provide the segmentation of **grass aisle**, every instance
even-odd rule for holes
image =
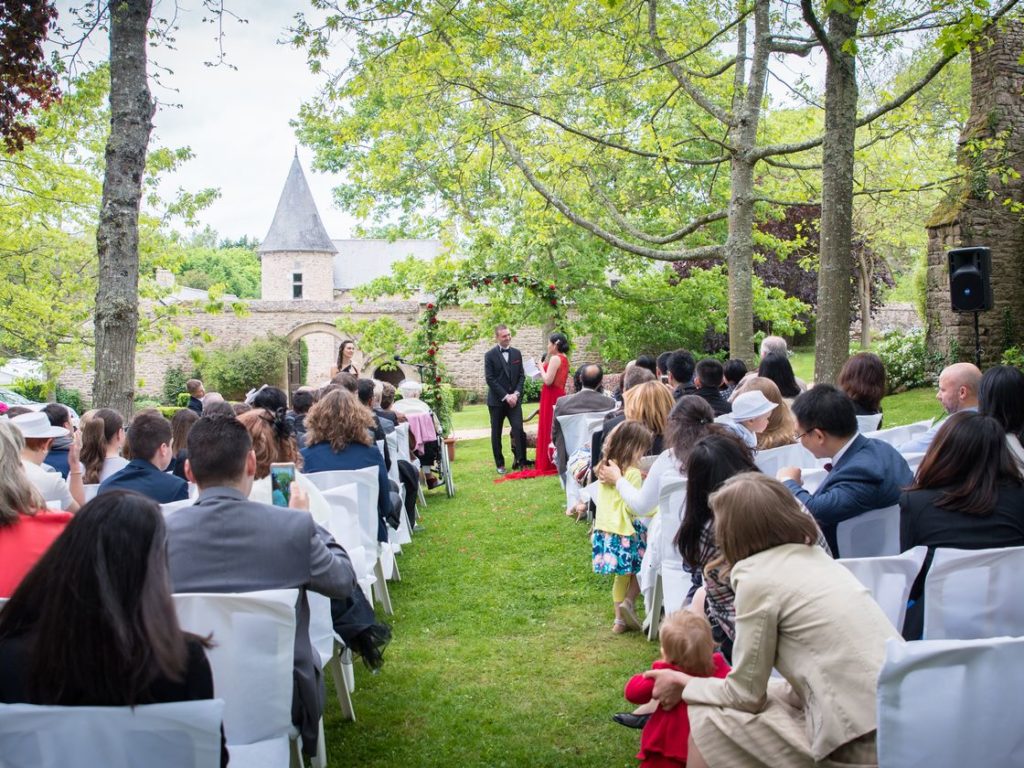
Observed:
[[[357,666],[354,700],[358,722],[342,722],[332,690],[328,687],[327,745],[333,766],[552,766],[634,766],[639,734],[611,723],[610,714],[626,707],[621,690],[629,675],[647,668],[658,650],[639,635],[612,635],[611,578],[594,575],[590,570],[587,528],[562,515],[562,493],[556,477],[494,484],[488,440],[461,441],[453,468],[458,492],[453,500],[436,491],[429,494],[423,529],[398,558],[403,581],[389,585],[396,613],[391,619],[394,635],[382,673],[374,676]]]

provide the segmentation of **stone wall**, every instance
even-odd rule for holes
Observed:
[[[333,301],[334,294],[333,254],[325,253],[291,252],[270,252],[261,254],[261,296],[269,300],[289,301],[293,299],[293,274],[302,273],[303,299],[309,301]]]
[[[908,301],[882,305],[871,318],[872,336],[896,330],[905,330],[923,327],[923,322],[915,305]],[[851,337],[859,342],[860,334],[860,319],[855,319],[851,325]]]
[[[334,364],[341,334],[332,337],[324,332],[338,316],[346,312],[355,320],[389,317],[405,328],[414,329],[420,315],[421,303],[411,300],[356,303],[349,301],[248,301],[248,315],[240,317],[229,310],[218,314],[206,314],[198,304],[192,312],[184,312],[175,320],[187,338],[172,350],[164,343],[150,344],[138,352],[136,358],[136,376],[139,381],[138,395],[160,396],[167,369],[177,366],[187,368],[191,366],[190,349],[202,344],[195,330],[208,333],[214,340],[203,348],[218,349],[240,346],[271,334],[284,337],[300,335],[308,329],[309,364],[310,380],[315,381]],[[459,344],[451,343],[442,346],[442,358],[455,385],[483,394],[486,390],[483,373],[483,355],[494,342],[483,340],[462,351]],[[546,348],[545,333],[540,327],[514,329],[513,343],[524,355],[539,360]],[[88,400],[91,393],[93,376],[91,370],[71,369],[60,377],[63,386],[79,389]],[[574,343],[571,364],[592,360],[588,338]],[[442,313],[443,319],[470,323],[474,315],[467,309],[455,308]],[[403,364],[402,369],[407,378],[418,378],[415,368]],[[364,361],[363,373],[372,375],[375,360]]]
[[[973,360],[974,338],[973,314],[952,312],[950,300],[947,251],[957,247],[986,246],[991,249],[994,308],[979,315],[983,364],[997,362],[1004,347],[1024,342],[1024,227],[1020,214],[1013,211],[1004,201],[1023,202],[1024,194],[1021,178],[1002,180],[998,173],[989,172],[992,165],[1007,164],[1024,174],[1024,71],[1017,62],[1024,48],[1024,25],[1010,22],[993,36],[991,43],[972,51],[972,95],[971,114],[960,140],[959,157],[965,178],[961,188],[934,213],[928,225],[928,251],[926,316],[929,348],[959,360]],[[971,151],[971,142],[995,137],[1005,133],[1005,146],[980,153]]]

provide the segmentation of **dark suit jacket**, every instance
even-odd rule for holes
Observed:
[[[188,483],[183,479],[162,471],[148,461],[136,458],[132,460],[122,469],[101,483],[98,494],[114,489],[131,490],[142,494],[162,504],[188,499]]]
[[[346,599],[358,585],[349,557],[326,531],[315,523],[309,513],[252,502],[232,487],[204,488],[194,505],[180,509],[166,518],[170,577],[174,592],[208,592],[221,593],[300,588],[300,597],[296,608],[297,628],[294,650],[295,680],[293,718],[308,743],[315,743],[323,702],[323,686],[319,658],[309,639],[309,608],[305,593],[306,588],[333,598]]]
[[[731,413],[732,409],[732,405],[728,401],[721,393],[719,389],[712,387],[702,387],[695,390],[694,394],[704,399],[711,407],[716,417],[727,413]]]
[[[843,557],[836,544],[836,527],[838,523],[868,511],[897,504],[903,488],[912,482],[913,474],[902,455],[892,446],[880,440],[866,438],[858,434],[813,495],[809,493],[794,481],[786,479],[785,484],[816,518],[833,552],[838,557]]]
[[[566,448],[560,425],[557,419],[561,416],[583,413],[604,412],[615,408],[615,402],[613,398],[593,390],[582,389],[576,393],[559,397],[554,406],[552,422],[552,441],[556,446],[557,455],[556,460],[559,473],[565,475],[567,457]]]
[[[186,407],[190,410],[194,411],[197,415],[202,416],[203,412],[203,405],[202,400],[194,397],[190,396]]]
[[[522,403],[522,395],[525,378],[521,352],[513,347],[508,347],[509,357],[509,364],[505,363],[501,348],[497,344],[485,354],[485,380],[488,386],[487,405],[491,407],[504,405],[503,397],[514,392],[519,394],[519,402]]]

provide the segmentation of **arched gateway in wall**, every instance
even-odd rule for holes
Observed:
[[[291,392],[304,383],[315,385],[320,382],[309,380],[302,382],[300,378],[301,365],[299,361],[298,348],[299,343],[303,338],[315,334],[325,335],[331,337],[335,348],[347,337],[331,323],[324,321],[310,321],[302,323],[291,330],[286,337],[290,349],[284,379],[287,385],[287,391]],[[376,379],[397,385],[400,381],[407,378],[418,379],[419,377],[415,369],[399,363],[397,369],[379,370],[379,367],[387,358],[378,356],[364,359],[360,368],[362,376]]]

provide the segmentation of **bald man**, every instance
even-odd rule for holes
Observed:
[[[978,411],[978,391],[982,374],[976,366],[970,363],[957,363],[947,367],[939,374],[937,398],[949,415],[961,411]],[[937,422],[926,432],[899,446],[900,453],[926,452],[938,430],[944,422],[944,418]]]

